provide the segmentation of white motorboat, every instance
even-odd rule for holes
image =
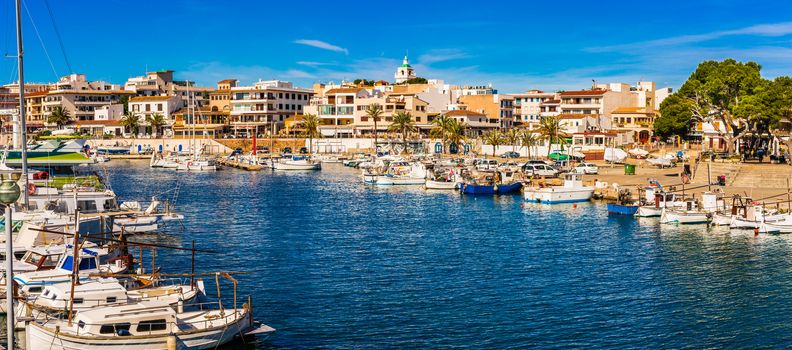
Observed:
[[[283,158],[276,161],[273,160],[272,166],[274,170],[289,171],[308,171],[321,170],[322,161],[315,161],[307,157],[294,156],[290,158]]]
[[[662,214],[662,209],[667,208],[681,208],[686,206],[685,202],[679,201],[674,193],[663,192],[661,187],[646,187],[644,190],[644,197],[642,201],[647,204],[640,206],[635,215],[637,217],[660,217]]]
[[[425,185],[426,189],[433,190],[455,190],[459,188],[460,184],[461,183],[453,180],[449,181],[440,181],[427,179]]]
[[[784,220],[777,221],[773,222],[765,222],[761,223],[758,227],[758,232],[763,233],[792,233],[792,216],[787,215]]]
[[[594,186],[584,186],[582,179],[582,174],[572,173],[566,174],[563,186],[551,187],[525,187],[523,194],[526,201],[531,202],[551,204],[564,203],[586,202],[590,200],[595,190]]]
[[[163,301],[153,302],[148,301],[139,303],[95,308],[77,313],[73,321],[54,319],[30,323],[26,329],[26,349],[70,350],[74,349],[91,350],[132,350],[165,349],[195,350],[200,349],[215,349],[252,330],[253,324],[251,305],[246,304],[241,308],[223,308],[221,303],[217,309],[193,308],[183,310],[175,309],[168,303]],[[271,332],[275,330],[267,327],[264,332]]]
[[[386,173],[376,178],[375,184],[383,186],[398,185],[423,185],[426,183],[427,171],[426,167],[422,163],[418,162],[411,163],[405,162],[391,162]]]
[[[180,171],[216,171],[218,168],[215,161],[210,159],[205,159],[200,158],[196,159],[188,159],[181,162],[176,169]]]
[[[711,213],[708,213],[695,210],[688,210],[664,208],[661,215],[660,223],[665,224],[707,224],[711,221],[712,217]]]

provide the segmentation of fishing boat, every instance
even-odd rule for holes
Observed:
[[[662,211],[660,221],[661,224],[708,224],[712,218],[712,214],[696,210],[675,209],[667,208],[663,208]]]
[[[313,160],[308,157],[302,156],[293,156],[291,157],[278,159],[277,161],[273,160],[272,165],[273,170],[287,171],[310,171],[321,170],[321,166],[322,162]]]
[[[564,185],[556,187],[526,187],[523,193],[525,200],[529,202],[544,203],[548,204],[565,203],[585,202],[590,200],[593,195],[595,188],[592,186],[584,186],[582,179],[582,174],[574,173],[565,174]]]
[[[71,244],[67,246],[68,253],[61,258],[53,269],[23,273],[14,276],[14,280],[19,287],[20,293],[27,296],[34,296],[40,294],[45,286],[60,283],[70,282],[73,269],[73,253],[70,251],[74,248]],[[78,268],[81,281],[89,279],[88,275],[94,273],[122,273],[126,271],[130,264],[128,259],[121,255],[117,249],[111,249],[100,247],[95,247],[91,248],[81,248],[79,251]]]
[[[627,189],[621,189],[619,192],[617,201],[613,203],[608,203],[607,208],[608,214],[617,215],[621,215],[634,216],[640,207],[640,206],[633,202],[632,197],[632,193]]]
[[[685,203],[677,200],[677,196],[673,193],[665,192],[662,186],[655,180],[649,181],[655,186],[651,186],[644,188],[644,198],[642,198],[642,204],[638,209],[635,214],[636,217],[661,217],[663,208],[673,208],[685,206]]]
[[[426,182],[427,172],[426,168],[422,163],[416,162],[412,163],[404,162],[391,162],[386,172],[376,178],[375,184],[381,186],[404,185],[424,185]]]
[[[510,194],[518,192],[522,187],[522,183],[514,180],[514,172],[510,171],[495,171],[494,173],[488,174],[478,178],[472,177],[467,178],[460,186],[460,191],[462,194],[475,195],[493,195]]]
[[[138,303],[95,308],[77,313],[73,321],[54,319],[30,323],[26,330],[26,344],[28,349],[70,350],[74,349],[93,350],[97,349],[112,350],[177,349],[185,350],[214,349],[250,332],[254,327],[251,305],[247,303],[240,308],[223,308],[222,303],[217,303],[217,308],[210,310],[208,304],[182,310],[174,309],[169,303],[162,301],[147,301]],[[267,327],[265,332],[271,332],[275,330]]]
[[[764,222],[759,225],[757,229],[759,233],[792,233],[792,216],[786,216],[784,220],[777,221],[773,222]]]

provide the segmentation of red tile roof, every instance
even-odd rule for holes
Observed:
[[[587,90],[569,91],[565,91],[560,93],[561,96],[582,96],[601,95],[607,92],[607,90],[598,89],[596,90]]]

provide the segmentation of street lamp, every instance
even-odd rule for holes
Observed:
[[[6,242],[6,289],[7,311],[6,315],[7,319],[7,340],[8,338],[7,349],[14,349],[14,320],[13,291],[13,261],[14,257],[12,244],[13,240],[12,235],[13,224],[12,219],[12,210],[11,206],[17,201],[20,196],[20,189],[17,183],[9,176],[3,180],[0,186],[0,203],[5,204],[5,220]]]

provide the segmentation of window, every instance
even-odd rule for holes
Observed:
[[[279,93],[278,96],[278,98],[283,98],[283,93]]]
[[[129,323],[119,323],[115,324],[105,324],[100,327],[100,334],[111,334],[128,335],[131,324]]]
[[[160,104],[157,104],[157,109],[158,111],[162,111],[163,110],[162,107],[163,109],[162,105],[163,106],[160,102]]]
[[[117,298],[115,297],[107,297],[106,300],[107,303],[113,303],[117,302]]]
[[[146,104],[145,107],[145,111],[148,112],[150,111],[150,106],[151,108],[150,104]]]
[[[73,303],[76,304],[82,304],[84,301],[84,299],[82,298],[73,298]]]
[[[166,330],[166,319],[157,319],[159,320],[154,320],[140,321],[136,329],[137,332],[146,332],[153,331]]]

